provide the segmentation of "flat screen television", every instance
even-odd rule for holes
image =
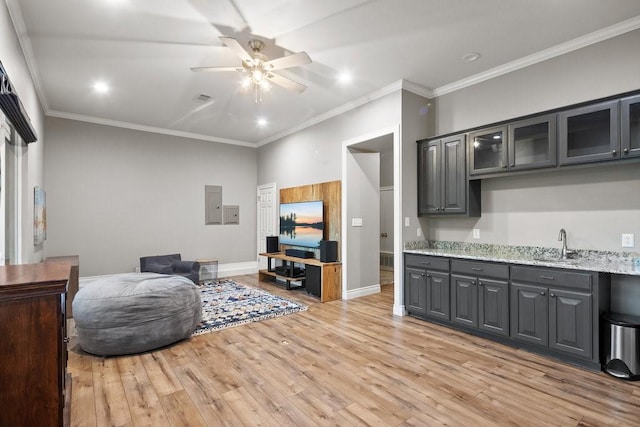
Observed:
[[[319,248],[321,239],[323,240],[324,223],[323,218],[323,201],[310,201],[306,202],[284,203],[280,204],[280,225],[279,244],[311,248]]]

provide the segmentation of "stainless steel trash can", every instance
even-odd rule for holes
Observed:
[[[615,313],[607,313],[603,315],[603,369],[608,373],[616,377],[631,380],[640,380],[640,317]]]

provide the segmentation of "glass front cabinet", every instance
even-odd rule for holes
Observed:
[[[621,144],[622,152],[621,157],[624,158],[635,157],[640,156],[640,95],[624,98],[621,101]]]
[[[522,120],[510,123],[506,126],[484,129],[470,134],[470,175],[476,175],[537,168],[552,167],[556,165],[556,114],[550,114]]]
[[[619,147],[619,105],[618,100],[614,100],[586,106],[559,113],[559,165],[584,163],[609,160],[620,158]]]

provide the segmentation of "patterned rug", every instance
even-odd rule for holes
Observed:
[[[269,293],[263,290],[255,288],[227,279],[221,279],[213,281],[206,282],[199,286],[202,303],[202,320],[192,335],[197,335],[217,330],[295,313],[307,310],[307,306],[289,300]]]

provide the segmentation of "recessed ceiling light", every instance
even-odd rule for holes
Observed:
[[[260,118],[258,118],[257,123],[260,127],[263,127],[267,125],[268,123],[267,119],[262,117]]]
[[[108,84],[104,81],[97,81],[93,83],[93,88],[95,92],[101,94],[105,94],[109,92],[110,88]]]
[[[471,52],[462,56],[462,59],[467,62],[471,62],[475,61],[481,57],[481,54],[477,52]]]
[[[342,71],[338,76],[337,79],[340,84],[348,84],[352,81],[353,77],[351,73],[350,72],[345,70],[346,71]]]

